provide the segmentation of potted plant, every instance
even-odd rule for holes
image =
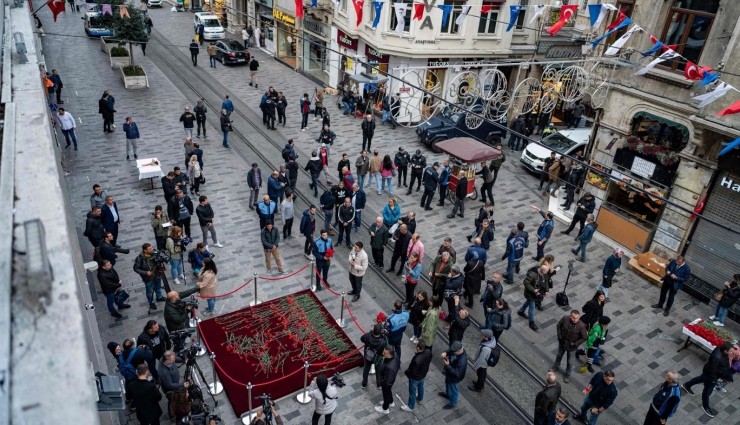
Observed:
[[[110,62],[112,68],[120,68],[129,65],[129,54],[128,50],[124,47],[120,46],[116,46],[109,49]]]
[[[144,88],[148,87],[148,80],[144,71],[141,67],[135,64],[133,50],[135,44],[145,44],[148,40],[148,34],[143,22],[143,17],[139,9],[126,4],[124,0],[104,0],[108,4],[112,5],[113,15],[107,14],[103,17],[116,34],[116,38],[119,44],[124,44],[128,45],[128,60],[121,63],[121,74],[125,88]],[[121,15],[122,10],[118,6],[126,6],[124,16]],[[112,56],[110,65],[114,66]]]

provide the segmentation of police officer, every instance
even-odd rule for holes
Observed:
[[[426,158],[422,155],[421,150],[417,149],[415,153],[411,158],[411,181],[409,185],[409,188],[406,194],[409,195],[411,194],[415,180],[417,184],[416,192],[419,192],[422,180],[423,171],[426,166]]]
[[[439,163],[435,162],[431,167],[427,167],[424,172],[423,177],[424,192],[421,199],[421,207],[428,211],[434,209],[430,206],[439,182],[439,174],[438,176]]]

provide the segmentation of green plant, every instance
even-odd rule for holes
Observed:
[[[142,67],[137,65],[130,65],[122,67],[122,70],[125,76],[145,76],[145,73]]]
[[[113,15],[106,14],[101,17],[102,23],[107,26],[113,29],[115,33],[115,39],[121,44],[128,44],[129,58],[129,66],[135,65],[133,51],[133,45],[136,43],[148,42],[148,35],[143,20],[143,16],[141,12],[137,7],[130,4],[126,4],[124,0],[98,0],[99,6],[104,3],[112,5]],[[119,6],[126,5],[129,17],[125,17],[120,16]]]
[[[112,57],[128,57],[129,53],[127,49],[123,47],[118,46],[110,48],[110,52]]]

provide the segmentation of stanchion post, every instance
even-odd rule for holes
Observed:
[[[310,264],[310,277],[311,287],[310,285],[311,290],[315,292],[317,289],[317,284],[315,281],[316,276],[315,275],[315,261],[311,259]]]
[[[308,370],[310,365],[307,361],[304,364],[304,386],[302,391],[296,397],[297,401],[301,404],[308,404],[312,400],[308,393],[307,387],[308,385]]]
[[[250,306],[254,306],[259,304],[261,303],[258,299],[258,277],[256,272],[255,271],[253,275],[254,285],[254,300],[250,302]]]
[[[340,318],[338,320],[337,318],[337,323],[340,328],[345,328],[346,324],[343,316],[344,314],[345,300],[345,296],[346,294],[343,290],[341,294]]]
[[[205,355],[207,351],[206,350],[202,341],[202,339],[200,333],[200,329],[198,325],[196,325],[195,330],[196,328],[196,333],[197,337],[196,341],[196,345],[198,349],[195,356],[199,357]],[[196,317],[197,324],[200,324],[201,320],[200,317]]]
[[[216,371],[215,361],[216,355],[211,351],[210,356],[212,363],[213,383],[209,384],[209,393],[212,395],[216,395],[220,394],[223,390],[223,385],[218,381],[218,377]]]
[[[243,416],[241,421],[243,425],[250,425],[252,421],[256,416],[256,412],[252,412],[252,390],[253,386],[250,381],[246,386],[248,393],[248,405],[249,409],[247,413]]]

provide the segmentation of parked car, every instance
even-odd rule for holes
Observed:
[[[217,60],[224,64],[229,64],[248,63],[250,59],[250,53],[244,45],[238,41],[234,40],[223,40],[216,43],[217,51]]]
[[[507,132],[506,119],[504,116],[497,124],[484,120],[477,128],[470,128],[466,119],[466,112],[456,108],[450,108],[448,107],[437,116],[433,117],[426,122],[417,127],[416,132],[418,137],[421,142],[431,147],[436,151],[435,145],[440,142],[451,138],[460,137],[470,137],[491,145],[497,137],[502,139],[506,137]],[[483,106],[479,103],[472,106],[472,111],[479,114],[483,114]]]
[[[197,32],[198,24],[204,24],[204,40],[221,40],[225,38],[225,31],[220,22],[217,16],[207,12],[198,12],[194,13],[193,26],[195,32]]]
[[[150,7],[162,7],[162,0],[147,0],[147,6]]]
[[[541,145],[534,143],[529,143],[523,151],[520,160],[521,164],[530,171],[537,173],[541,172],[543,168],[545,159],[554,151],[557,157],[564,155],[573,156],[576,152],[585,150],[592,132],[592,128],[578,128],[580,129],[562,130],[548,136],[541,141]]]
[[[110,37],[114,36],[114,32],[112,28],[104,26],[100,12],[94,11],[88,11],[82,16],[85,33],[90,37]]]

